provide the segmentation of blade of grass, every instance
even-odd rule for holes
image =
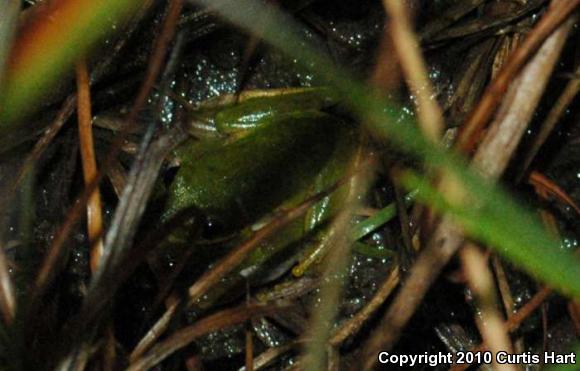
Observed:
[[[397,215],[397,205],[393,202],[380,210],[374,215],[355,225],[352,230],[352,237],[354,241],[358,240],[372,232],[389,221]],[[404,202],[407,207],[411,205],[414,199],[416,192],[412,192],[407,194],[404,198]]]
[[[349,226],[352,213],[359,208],[362,198],[367,193],[373,178],[374,171],[367,168],[364,173],[360,172],[361,162],[370,155],[367,150],[363,147],[358,149],[351,171],[357,174],[350,179],[348,185],[348,195],[344,198],[342,209],[331,223],[330,231],[322,243],[332,247],[324,261],[325,265],[321,280],[326,283],[320,288],[319,303],[313,311],[308,326],[308,330],[304,336],[311,340],[305,343],[303,369],[314,371],[326,369],[331,369],[331,363],[327,358],[327,345],[332,335],[331,333],[335,319],[339,311],[341,298],[351,253],[352,235]]]
[[[21,6],[21,0],[2,0],[0,3],[0,9],[2,9],[2,15],[0,18],[0,91],[2,91],[5,71],[11,48]]]
[[[514,222],[519,210],[509,207],[504,207],[499,213],[500,205],[496,201],[489,205],[480,207],[478,200],[472,200],[462,205],[449,202],[431,186],[427,183],[426,179],[408,171],[401,178],[402,183],[409,189],[418,189],[417,200],[428,204],[441,213],[448,213],[472,236],[494,246],[502,246],[496,250],[507,259],[524,268],[533,276],[547,281],[562,289],[570,295],[577,296],[575,285],[568,285],[562,281],[563,277],[578,277],[580,266],[578,259],[570,253],[550,244],[538,244],[532,239],[539,236],[540,228],[537,231],[523,227],[520,223]],[[518,215],[525,218],[524,222],[532,223],[532,215]],[[521,234],[516,240],[508,235],[516,233]],[[514,228],[504,228],[499,225],[503,223]],[[546,265],[556,269],[545,269]],[[534,247],[530,249],[526,248],[525,245]],[[528,255],[529,250],[534,252]],[[564,265],[566,259],[570,260]]]
[[[9,58],[4,88],[0,93],[0,138],[22,123],[20,120],[31,113],[36,101],[67,71],[71,70],[77,57],[86,53],[90,47],[107,34],[112,32],[117,25],[141,3],[135,0],[62,0],[53,2],[21,31],[14,44]]]
[[[573,347],[570,348],[571,352],[568,354],[574,353],[574,362],[571,362],[566,364],[556,365],[551,365],[545,370],[550,371],[574,371],[578,369],[578,367],[577,363],[580,358],[580,343],[576,343]]]

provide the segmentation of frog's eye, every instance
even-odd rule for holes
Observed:
[[[176,175],[179,168],[178,166],[170,166],[163,174],[162,180],[166,187],[169,187],[172,183]]]
[[[202,237],[206,239],[211,239],[216,238],[225,234],[226,229],[226,225],[220,220],[214,217],[207,217],[203,229],[202,233]]]

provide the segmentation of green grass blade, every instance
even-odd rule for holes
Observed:
[[[374,215],[358,223],[354,226],[352,231],[353,235],[353,240],[357,240],[365,236],[374,231],[389,221],[397,215],[397,208],[395,203],[393,202],[380,210]],[[415,192],[412,192],[405,196],[404,201],[407,207],[411,205],[413,201],[415,196]]]
[[[404,185],[410,189],[418,189],[417,199],[431,206],[438,211],[450,215],[472,236],[490,245],[495,246],[497,251],[507,259],[524,268],[531,274],[554,285],[570,295],[576,295],[578,280],[574,282],[567,282],[572,277],[580,277],[580,265],[575,257],[568,252],[550,243],[542,229],[528,213],[522,214],[512,203],[504,204],[505,200],[501,197],[489,200],[484,204],[476,200],[459,205],[448,201],[423,177],[408,171],[400,178]]]
[[[66,0],[59,3],[58,19],[48,21],[45,19],[24,30],[26,34],[17,40],[19,44],[13,51],[12,61],[8,69],[0,97],[0,140],[18,125],[24,125],[21,120],[34,112],[40,100],[52,86],[68,72],[72,71],[75,60],[86,52],[107,34],[112,33],[117,25],[142,3],[135,0]]]

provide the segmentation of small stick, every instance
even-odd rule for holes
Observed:
[[[31,152],[27,156],[22,165],[11,187],[11,192],[17,189],[19,184],[30,169],[38,160],[50,144],[73,113],[76,105],[76,96],[71,93],[66,99],[57,114],[57,115],[53,121],[44,131],[41,138],[36,142]]]
[[[5,252],[5,246],[0,242],[0,311],[6,326],[12,325],[16,311],[16,300],[13,281],[9,271],[7,258]]]
[[[567,108],[572,102],[580,90],[580,78],[572,78],[568,83],[556,102],[552,107],[546,118],[542,124],[539,134],[535,137],[531,148],[527,154],[520,172],[524,173],[532,162],[545,142],[548,138],[557,124],[565,113]],[[579,65],[574,74],[580,74],[580,66]]]
[[[340,346],[348,337],[357,333],[363,325],[376,311],[385,301],[390,295],[399,283],[400,279],[399,271],[398,267],[394,267],[386,279],[370,301],[353,317],[347,321],[338,329],[334,333],[330,340],[330,344],[335,347]]]
[[[159,343],[146,354],[133,362],[128,366],[127,371],[133,371],[150,370],[157,364],[162,361],[170,355],[186,346],[196,339],[208,333],[238,324],[242,323],[252,318],[255,318],[281,311],[288,307],[284,304],[250,305],[244,304],[238,307],[224,310],[208,316],[195,322],[194,324],[181,329],[176,332],[163,341]]]
[[[476,323],[482,338],[488,344],[493,354],[496,354],[500,351],[505,351],[511,353],[513,348],[507,332],[506,326],[501,314],[498,309],[493,276],[488,265],[488,260],[476,245],[472,243],[467,243],[460,251],[460,256],[463,269],[469,287],[475,295],[477,305],[481,311],[481,316],[476,315]],[[499,364],[494,360],[492,364],[494,369],[501,370],[509,370],[516,371],[515,366],[510,364]]]
[[[530,174],[528,182],[535,187],[540,187],[555,197],[563,203],[569,206],[574,209],[577,214],[580,215],[580,208],[572,198],[562,189],[556,184],[548,178],[542,174],[536,171],[535,171]]]
[[[245,367],[246,371],[254,371],[254,346],[252,332],[252,320],[247,320],[245,328]],[[245,283],[246,287],[246,305],[251,305],[250,287],[250,283],[247,279]]]
[[[433,95],[432,85],[428,77],[426,65],[420,51],[418,40],[411,27],[409,16],[404,3],[398,0],[383,0],[383,5],[385,9],[390,16],[389,23],[395,49],[403,72],[411,91],[417,98],[417,104],[418,108],[417,113],[419,122],[424,135],[430,140],[434,142],[438,142],[442,134],[444,126],[441,109]]]
[[[155,40],[154,48],[151,56],[149,60],[144,80],[139,91],[132,108],[127,119],[128,126],[131,127],[135,122],[139,113],[145,105],[150,92],[162,68],[167,50],[175,32],[176,27],[183,5],[183,0],[174,0],[170,2],[161,32]]]
[[[89,76],[86,61],[81,58],[76,65],[77,97],[77,106],[78,124],[80,148],[85,186],[88,186],[97,179],[97,170],[91,120],[92,122],[91,102]],[[89,196],[87,204],[87,222],[89,242],[91,246],[90,257],[90,266],[93,273],[95,272],[103,254],[103,247],[102,236],[103,232],[102,213],[100,194],[98,187],[96,187]]]

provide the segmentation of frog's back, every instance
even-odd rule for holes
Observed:
[[[322,170],[333,154],[340,138],[352,132],[352,128],[336,117],[318,112],[309,111],[300,114],[284,115],[257,129],[243,138],[210,151],[180,169],[171,187],[165,216],[168,217],[185,208],[194,207],[201,211],[211,218],[222,221],[224,225],[235,227],[250,223],[266,213],[274,209],[285,201],[313,184],[315,178]]]

